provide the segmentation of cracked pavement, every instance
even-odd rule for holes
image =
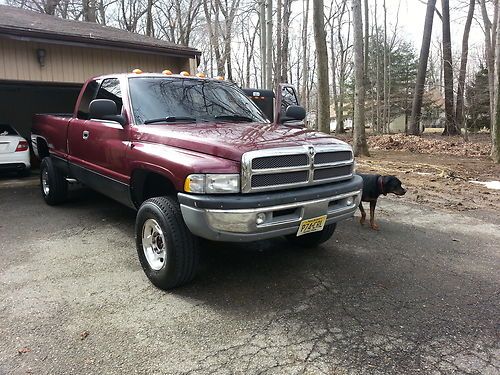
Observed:
[[[0,374],[404,374],[498,374],[500,370],[500,272],[500,218],[493,212],[453,213],[410,204],[403,199],[380,199],[376,214],[382,230],[375,232],[351,220],[339,224],[333,239],[317,249],[306,250],[290,247],[283,239],[242,245],[204,243],[202,268],[194,283],[171,292],[164,292],[153,287],[146,278],[137,259],[133,236],[135,213],[109,199],[88,191],[75,192],[72,201],[57,207],[45,206],[36,186],[19,187],[0,188]]]

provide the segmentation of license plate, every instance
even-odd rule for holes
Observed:
[[[328,215],[324,215],[322,216],[310,219],[304,220],[301,222],[297,233],[297,236],[299,236],[314,232],[322,231],[326,222],[327,216]]]

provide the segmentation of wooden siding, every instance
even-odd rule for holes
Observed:
[[[169,69],[175,73],[185,70],[194,72],[196,65],[193,59],[146,53],[129,52],[113,49],[96,48],[33,42],[8,39],[0,36],[0,80],[70,83],[82,83],[90,77],[104,74],[130,72],[135,68],[139,68],[145,72],[160,72],[165,69]],[[36,50],[40,48],[46,51],[45,64],[42,68],[38,62]]]

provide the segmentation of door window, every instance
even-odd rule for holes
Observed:
[[[88,83],[82,96],[80,101],[79,106],[77,113],[77,117],[80,119],[85,119],[85,120],[89,119],[89,107],[90,103],[96,96],[99,87],[100,81],[94,80]]]
[[[118,113],[121,113],[122,109],[122,97],[119,80],[114,78],[109,79],[104,79],[99,89],[97,94],[96,99],[108,99],[114,101],[116,104]]]
[[[287,108],[292,105],[296,106],[300,105],[299,104],[294,88],[288,86],[284,86],[282,89],[282,93],[281,110],[282,114],[284,114]]]

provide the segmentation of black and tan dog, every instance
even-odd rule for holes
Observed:
[[[382,194],[385,195],[392,193],[399,196],[403,195],[407,192],[402,186],[401,180],[394,176],[384,176],[372,174],[359,174],[363,179],[363,187],[362,198],[359,207],[361,213],[360,224],[363,225],[366,219],[366,213],[362,205],[362,202],[370,202],[370,225],[373,230],[378,230],[379,228],[374,219],[375,215],[375,210],[378,197]]]

